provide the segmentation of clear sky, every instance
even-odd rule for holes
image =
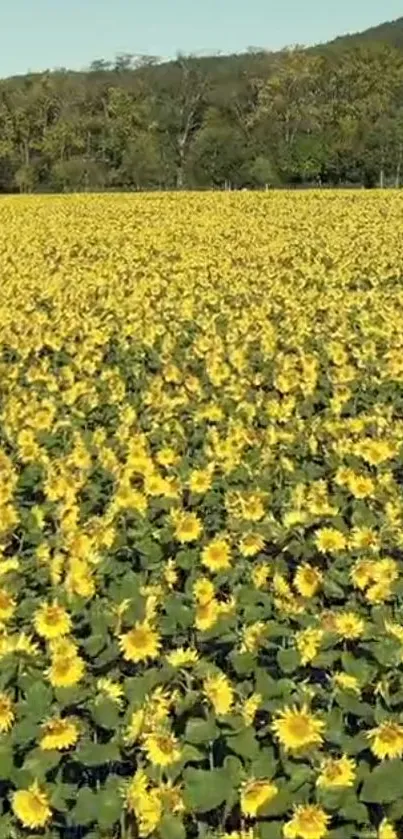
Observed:
[[[234,52],[253,46],[274,49],[293,44],[310,44],[403,16],[403,0],[283,0],[0,0],[0,77],[61,66],[78,69],[88,66],[94,58],[113,59],[117,53],[149,54],[164,57],[174,56],[178,50],[185,52]]]

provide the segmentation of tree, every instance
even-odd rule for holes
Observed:
[[[277,53],[255,50],[230,56],[178,56],[174,61],[162,62],[158,57],[121,53],[113,63],[101,58],[94,61],[86,73],[59,69],[0,81],[0,190],[99,189],[111,184],[115,188],[214,187],[229,181],[236,186],[263,186],[267,183],[335,183],[348,182],[399,186],[403,177],[403,50],[361,38],[312,49],[297,47]]]
[[[33,165],[29,163],[23,163],[17,170],[15,173],[15,181],[18,188],[21,193],[29,193],[34,191],[34,189],[38,182],[37,171]]]
[[[235,186],[243,185],[242,172],[248,156],[244,136],[239,130],[235,130],[231,125],[221,124],[211,116],[207,123],[199,132],[195,138],[190,151],[188,166],[189,176],[192,183],[204,186],[222,186],[227,181]]]
[[[258,90],[257,108],[251,123],[260,122],[270,122],[276,127],[277,141],[289,148],[293,145],[299,133],[309,134],[320,129],[321,124],[322,84],[323,59],[300,48],[296,48],[285,51],[278,59],[273,73],[264,81],[259,80],[257,84]]]
[[[244,163],[241,171],[242,179],[245,185],[253,187],[272,187],[280,185],[280,178],[270,159],[262,155],[258,156]]]
[[[201,126],[203,119],[203,107],[209,83],[209,79],[203,72],[200,60],[189,57],[179,55],[170,68],[173,77],[170,88],[165,87],[159,100],[157,111],[157,118],[159,129],[174,149],[176,173],[176,185],[180,190],[184,185],[187,156],[193,136]]]
[[[93,191],[104,187],[107,180],[107,174],[105,168],[98,162],[80,157],[72,157],[70,159],[56,162],[52,167],[51,174],[53,186],[59,191],[78,191],[82,190]]]
[[[135,187],[136,189],[149,188],[163,185],[165,179],[158,140],[156,136],[149,132],[141,132],[131,139],[124,152],[121,166],[117,174],[121,182],[126,186]]]

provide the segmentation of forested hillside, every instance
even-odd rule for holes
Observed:
[[[365,185],[400,185],[403,159],[403,17],[397,21],[311,49],[295,48],[276,53],[253,51],[240,55],[201,58],[180,56],[174,61],[163,63],[153,56],[140,59],[121,54],[114,62],[95,60],[87,72],[75,72],[65,69],[7,79],[0,82],[0,192],[21,191],[221,187],[228,183],[234,187],[310,183],[361,183]]]

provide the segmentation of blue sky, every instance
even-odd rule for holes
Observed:
[[[403,15],[403,0],[330,0],[0,0],[0,77],[19,73],[63,66],[77,69],[85,67],[95,58],[112,58],[119,52],[158,55],[164,57],[174,56],[178,50],[189,52],[239,51],[250,46],[260,46],[271,50],[296,43],[305,44],[326,40],[340,34],[358,30]]]

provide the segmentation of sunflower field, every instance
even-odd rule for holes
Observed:
[[[398,839],[403,833],[403,196],[396,192],[311,193],[129,195],[1,198],[0,216],[0,839],[223,839]]]

